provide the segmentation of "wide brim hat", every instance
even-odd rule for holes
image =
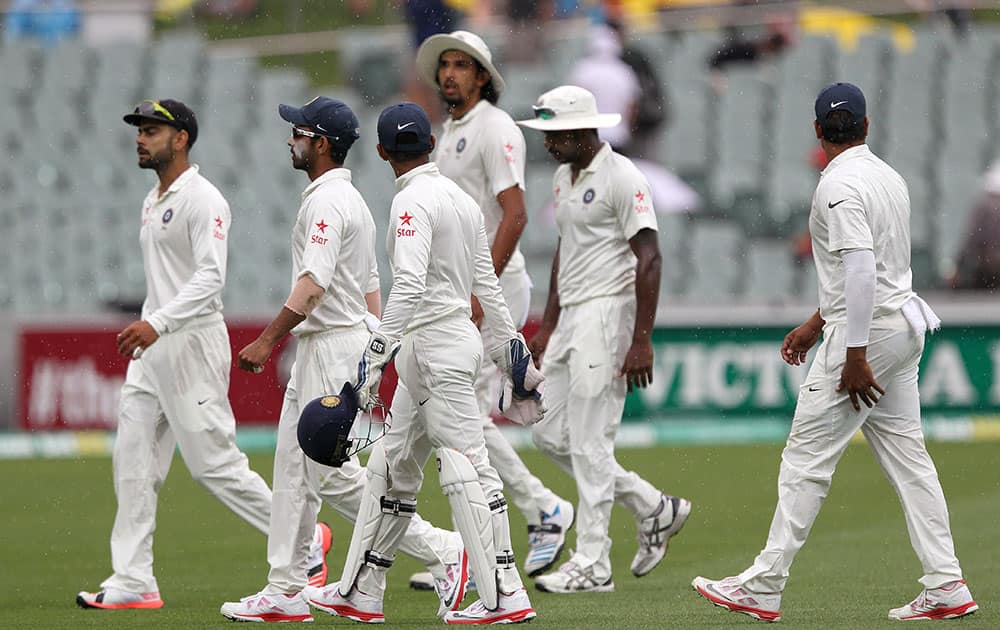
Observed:
[[[541,95],[533,107],[535,118],[516,122],[521,126],[544,131],[608,128],[617,126],[623,120],[620,113],[600,113],[597,108],[596,100],[592,93],[581,87],[568,85],[558,87]]]
[[[441,54],[449,50],[456,50],[469,55],[482,65],[490,75],[494,88],[498,95],[502,94],[505,88],[505,82],[493,62],[491,53],[487,45],[479,36],[467,31],[458,30],[448,34],[437,34],[426,39],[418,49],[416,57],[416,64],[418,72],[422,79],[431,85],[437,86],[437,70]]]

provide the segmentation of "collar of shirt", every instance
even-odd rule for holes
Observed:
[[[467,112],[460,118],[456,119],[449,116],[443,123],[444,130],[449,130],[453,127],[462,126],[475,118],[477,114],[481,112],[491,104],[484,99],[481,99]]]
[[[845,150],[828,163],[825,169],[821,173],[821,177],[832,171],[836,166],[855,158],[871,155],[871,151],[867,144],[864,144],[852,147]]]
[[[581,170],[579,175],[573,183],[575,185],[581,181],[586,177],[596,172],[607,159],[612,152],[612,149],[609,143],[605,142],[587,166]],[[572,172],[572,168],[567,164],[567,172],[571,177]]]
[[[440,173],[436,164],[432,161],[413,169],[402,175],[395,180],[397,190],[401,190],[407,186],[413,179],[423,174],[437,175]]]
[[[199,166],[196,164],[192,164],[182,173],[181,173],[162,195],[159,195],[159,199],[164,199],[167,195],[175,193],[181,190],[199,171]]]
[[[328,182],[337,179],[341,179],[351,183],[351,173],[349,169],[341,167],[332,169],[327,171],[311,182],[301,194],[303,200],[307,197],[319,187]]]

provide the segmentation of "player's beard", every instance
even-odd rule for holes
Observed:
[[[165,166],[173,161],[174,155],[173,149],[169,146],[156,153],[147,153],[144,155],[140,153],[138,156],[138,166],[143,169],[152,169],[158,171]]]
[[[296,144],[290,147],[291,158],[293,168],[297,170],[308,170],[310,166],[312,154],[311,147],[304,149],[299,149],[300,145]]]

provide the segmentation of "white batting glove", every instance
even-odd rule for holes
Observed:
[[[377,331],[372,333],[358,367],[358,380],[354,387],[357,397],[359,407],[365,411],[369,411],[377,404],[381,403],[378,392],[384,368],[394,357],[400,346],[400,340],[388,337]]]
[[[513,421],[524,426],[535,424],[543,418],[545,410],[542,404],[542,396],[539,388],[544,380],[542,373],[535,367],[530,353],[522,336],[519,332],[516,337],[490,350],[490,356],[501,372],[502,384],[499,408],[503,415]]]

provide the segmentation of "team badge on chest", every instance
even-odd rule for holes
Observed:
[[[587,204],[591,203],[595,197],[595,190],[591,188],[586,190],[583,196],[583,203]]]
[[[463,152],[466,147],[466,140],[463,136],[458,142],[456,146],[456,152],[459,153]]]
[[[174,213],[173,208],[168,208],[162,216],[162,223],[165,225],[171,221],[173,217]]]

